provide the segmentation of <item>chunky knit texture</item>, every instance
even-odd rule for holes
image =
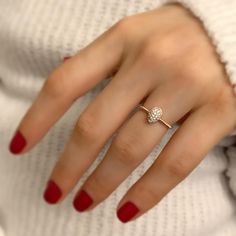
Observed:
[[[65,1],[51,0],[0,0],[0,80],[0,107],[1,111],[0,122],[0,223],[3,232],[0,231],[0,236],[63,236],[67,235],[74,236],[131,236],[181,236],[234,236],[236,231],[236,156],[235,137],[232,133],[226,137],[209,152],[197,168],[183,181],[170,192],[153,208],[140,218],[124,225],[117,220],[115,213],[118,202],[131,185],[148,169],[178,127],[169,130],[160,142],[141,165],[103,202],[93,210],[82,214],[76,212],[72,207],[73,198],[76,192],[103,157],[110,144],[112,137],[108,141],[89,170],[83,176],[76,187],[62,203],[54,206],[47,205],[43,200],[42,196],[49,175],[57,159],[68,139],[75,122],[83,110],[89,103],[106,86],[107,80],[101,83],[78,100],[49,131],[45,137],[29,152],[19,157],[13,157],[8,150],[8,144],[18,124],[36,96],[51,71],[62,62],[62,58],[67,55],[72,55],[89,43],[114,23],[125,16],[152,9],[173,1],[153,0],[98,0],[69,0]],[[203,23],[212,40],[221,59],[225,64],[229,79],[232,84],[236,82],[236,0],[218,0],[210,1],[178,0],[190,9]]]

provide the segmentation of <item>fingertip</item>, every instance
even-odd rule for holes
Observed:
[[[25,146],[26,146],[27,142],[25,138],[22,133],[18,130],[17,130],[10,143],[8,148],[11,153],[13,154],[17,154],[21,153]]]
[[[53,181],[51,179],[49,182],[48,180],[47,186],[44,193],[43,197],[46,202],[50,204],[56,204],[58,202],[62,195],[62,192],[58,185]]]
[[[86,191],[82,190],[80,191],[79,192],[75,198],[73,202],[73,205],[76,210],[80,212],[82,212],[86,210],[93,204],[93,200],[92,198]]]
[[[125,203],[117,210],[116,214],[119,220],[123,223],[127,223],[129,221],[140,212],[140,210],[135,204],[130,201],[129,201]]]
[[[72,56],[67,56],[63,58],[63,62],[64,62],[70,59],[71,57]]]

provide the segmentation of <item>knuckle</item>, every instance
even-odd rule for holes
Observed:
[[[59,97],[65,94],[65,90],[67,86],[65,82],[67,80],[65,80],[62,72],[58,70],[54,70],[56,71],[52,72],[48,79],[46,81],[44,85],[44,89],[43,89],[46,94],[55,97]]]
[[[136,188],[136,192],[137,196],[140,195],[141,192],[145,200],[146,199],[148,200],[146,201],[155,202],[159,201],[162,197],[161,191],[157,188],[154,186],[155,187],[150,186],[147,184],[142,183]]]
[[[126,16],[124,17],[118,21],[115,25],[115,28],[119,31],[123,32],[127,32],[129,28],[131,16]]]
[[[177,86],[188,90],[193,90],[191,91],[195,93],[193,94],[199,94],[199,96],[203,94],[204,96],[203,95],[204,98],[210,95],[212,83],[210,81],[208,74],[203,73],[201,69],[201,66],[197,63],[192,63],[191,59],[185,58],[187,59],[183,59],[181,64],[180,65],[174,64],[173,74],[176,79],[175,81],[177,84]]]
[[[219,92],[214,96],[213,102],[210,103],[214,111],[215,114],[216,112],[216,115],[225,115],[228,117],[235,116],[236,108],[236,100],[232,90],[225,87],[226,88],[221,88]]]
[[[236,114],[236,101],[235,97],[232,100],[232,96],[234,96],[236,95],[227,95],[227,93],[223,92],[220,94],[215,98],[213,102],[210,103],[210,109],[212,110],[212,114],[214,114],[214,117],[218,119],[220,124],[222,121],[225,132],[233,132],[236,127],[236,122],[235,118]],[[231,93],[233,93],[232,90]]]
[[[187,162],[183,159],[185,158],[179,158],[179,159],[174,161],[170,161],[166,162],[164,167],[163,167],[168,174],[173,177],[178,179],[182,179],[187,175],[189,171],[189,167],[188,169]]]
[[[177,50],[178,48],[176,43],[173,37],[169,35],[167,35],[158,40],[158,41],[154,39],[153,45],[155,43],[158,47],[157,46],[158,56],[159,60],[165,61],[163,62],[175,59],[176,53],[177,55]]]
[[[93,193],[96,194],[96,200],[101,200],[105,198],[109,193],[111,190],[109,188],[110,185],[107,184],[107,181],[103,181],[106,180],[102,178],[95,175],[93,177],[86,182],[86,188],[92,190]]]
[[[135,16],[126,16],[120,20],[116,23],[115,24],[113,27],[113,28],[118,34],[119,35],[124,39],[127,39],[134,29],[133,29],[134,24],[134,20]]]
[[[53,173],[54,176],[56,174],[54,173],[59,173],[61,174],[66,173],[67,163],[61,158],[59,158],[56,162],[55,167]]]
[[[191,84],[194,84],[191,86],[198,85],[204,82],[205,80],[205,83],[210,79],[206,80],[206,77],[210,76],[206,72],[202,70],[202,65],[196,58],[196,57],[193,52],[190,52],[189,55],[185,55],[181,60],[182,60],[182,63],[180,65],[180,76],[182,76],[185,80],[186,82],[190,80],[191,78]]]
[[[223,89],[221,89],[221,92],[217,95],[217,99],[215,100],[217,100],[216,105],[217,103],[224,107],[228,110],[228,109],[236,111],[236,102],[235,95],[230,84],[228,84],[228,86]]]
[[[97,122],[94,115],[89,113],[90,112],[86,112],[86,113],[81,115],[75,127],[75,132],[84,138],[89,139],[87,140],[92,140],[96,139],[98,131],[98,127]]]
[[[212,107],[214,111],[215,115],[222,115],[228,113],[227,110],[228,112],[229,106],[229,102],[226,100],[224,99],[226,98],[218,97],[212,105]]]
[[[174,48],[176,47],[173,43],[171,38],[164,36],[161,38],[156,37],[155,35],[150,38],[147,38],[143,44],[140,55],[142,63],[146,66],[156,67],[156,66],[167,63],[171,60],[173,60],[176,58],[174,57],[175,53]]]
[[[140,54],[142,63],[144,63],[145,66],[156,66],[160,59],[160,51],[158,49],[157,42],[153,42],[153,39],[148,39],[144,44]]]
[[[197,67],[193,66],[191,66],[189,62],[184,64],[186,65],[184,66],[183,66],[178,70],[176,70],[177,75],[176,76],[177,79],[178,77],[178,81],[179,83],[181,79],[181,86],[183,86],[186,88],[196,88],[203,89],[205,82],[203,82],[208,80],[204,80],[202,76],[199,74],[199,70]]]
[[[130,138],[119,138],[114,141],[113,147],[116,154],[116,159],[120,160],[118,161],[126,165],[133,165],[136,163],[137,157],[137,152],[133,141],[130,140]]]

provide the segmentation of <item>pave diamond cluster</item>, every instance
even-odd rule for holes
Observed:
[[[155,122],[159,121],[161,122],[169,128],[172,128],[172,126],[162,119],[162,115],[163,113],[161,108],[159,107],[154,107],[151,109],[146,108],[146,107],[141,104],[139,104],[139,108],[143,110],[147,113],[147,120],[149,124],[153,123],[157,123]]]
[[[161,117],[163,113],[162,114],[162,109],[158,107],[154,107],[150,110],[149,110],[148,114],[147,119],[149,123],[154,123],[158,121],[158,119],[159,121]]]

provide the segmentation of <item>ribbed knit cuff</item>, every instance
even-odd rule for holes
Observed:
[[[236,0],[179,0],[162,0],[162,4],[171,3],[179,3],[191,11],[194,15],[200,19],[205,29],[212,41],[215,47],[221,61],[225,66],[227,74],[236,96]],[[236,129],[230,134],[231,135],[236,135]]]

